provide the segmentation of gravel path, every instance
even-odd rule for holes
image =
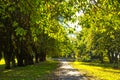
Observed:
[[[53,77],[49,76],[52,77],[47,80],[89,80],[81,74],[79,73],[81,72],[79,72],[75,69],[70,66],[67,61],[61,61],[61,66],[53,73],[55,74],[51,76]]]

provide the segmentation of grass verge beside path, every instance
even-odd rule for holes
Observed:
[[[54,61],[45,61],[47,62],[42,62],[38,64],[25,66],[26,67],[18,67],[13,69],[7,70],[3,69],[4,65],[2,64],[0,64],[0,80],[48,80],[47,77],[47,75],[51,73],[53,71],[58,67],[57,64],[58,66],[58,62]]]
[[[97,77],[96,80],[120,80],[120,69],[114,69],[110,67],[110,64],[108,67],[108,64],[104,65],[106,64],[103,65],[98,63],[94,63],[82,62],[71,62],[70,65],[71,65],[76,69],[77,69],[82,73],[87,76],[92,76]]]

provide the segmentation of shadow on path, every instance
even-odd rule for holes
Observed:
[[[49,75],[48,80],[90,80],[88,79],[84,76],[81,74],[80,73],[77,69],[73,69],[68,63],[70,62],[63,60],[65,61],[61,60],[61,62],[60,60],[61,64],[59,68],[51,75],[53,76]]]

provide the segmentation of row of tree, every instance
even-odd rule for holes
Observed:
[[[72,0],[65,1],[63,0],[57,0],[59,1],[53,0],[0,0],[0,58],[2,58],[2,56],[5,60],[5,68],[8,69],[11,67],[11,63],[13,67],[18,66],[22,66],[34,64],[34,58],[36,63],[43,61],[45,61],[47,55],[52,56],[63,56],[70,53],[72,51],[69,44],[71,43],[67,37],[65,28],[60,24],[65,20],[70,19],[68,18],[72,16],[77,9],[75,9],[74,5],[73,7],[74,3]]]
[[[85,0],[57,0],[59,1],[53,0],[42,0],[44,1],[38,0],[5,0],[0,0],[0,58],[4,57],[6,66],[4,67],[8,70],[11,66],[22,66],[27,65],[34,64],[34,58],[36,63],[46,60],[46,56],[58,57],[59,56],[73,56],[77,58],[79,56],[83,59],[92,61],[90,60],[99,59],[99,61],[103,62],[108,59],[110,63],[113,63],[118,64],[120,60],[120,30],[119,26],[120,12],[119,10],[120,6],[120,1],[118,0]],[[66,21],[75,21],[77,17],[77,22],[79,19],[79,25],[81,25],[82,29],[82,31],[78,34],[77,39],[79,40],[75,40],[76,38],[74,34],[74,38],[68,38],[68,34],[74,32],[71,28],[67,29]],[[79,17],[74,14],[78,11],[81,11],[77,13],[81,14]]]
[[[103,63],[103,62],[107,60],[111,63],[116,63],[117,65],[120,61],[120,10],[119,12],[120,5],[120,1],[118,0],[93,0],[87,1],[89,0],[85,0],[81,2],[85,5],[81,7],[81,11],[84,13],[79,17],[79,24],[81,25],[82,29],[78,36],[79,41],[79,45],[78,49],[80,50],[80,56],[85,59],[90,61],[96,59],[97,59]]]

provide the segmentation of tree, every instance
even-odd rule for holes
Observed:
[[[81,10],[83,10],[84,15],[80,16],[80,25],[82,26],[83,30],[86,29],[86,30],[82,32],[84,33],[82,37],[84,37],[84,39],[83,39],[88,50],[95,54],[95,55],[99,54],[99,59],[100,57],[101,62],[103,62],[104,56],[107,56],[109,60],[110,63],[118,63],[119,49],[119,37],[118,37],[120,34],[118,32],[120,29],[118,28],[120,24],[118,23],[119,21],[119,13],[118,8],[120,7],[119,2],[118,0],[114,1],[110,0],[102,1],[104,0],[93,0],[89,1],[85,0],[80,2],[85,4],[87,5],[81,6]],[[85,32],[86,31],[88,32]]]
[[[17,66],[21,66],[33,64],[33,57],[37,55],[39,55],[40,62],[41,61],[45,61],[46,56],[49,52],[47,51],[50,50],[54,49],[53,51],[57,52],[57,50],[62,49],[55,46],[61,46],[61,44],[65,46],[66,45],[62,44],[66,38],[66,34],[64,35],[65,32],[64,27],[59,24],[59,19],[60,17],[64,17],[64,21],[70,19],[77,9],[74,5],[76,3],[70,0],[68,1],[61,0],[57,1],[53,0],[47,0],[43,1],[37,0],[25,0],[27,1],[19,0],[1,0],[0,3],[1,3],[0,8],[0,30],[1,32],[0,37],[1,37],[0,41],[4,42],[1,44],[0,51],[0,55],[1,55],[3,51],[6,67],[4,68],[8,69],[11,67],[10,62],[12,61],[15,66],[15,56],[17,59]],[[37,59],[39,58],[36,58],[36,62],[38,62]],[[54,45],[54,46],[51,44],[52,42]]]

